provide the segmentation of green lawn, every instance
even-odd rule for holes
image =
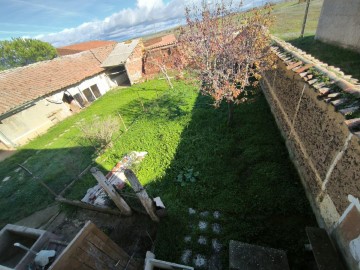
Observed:
[[[76,125],[81,121],[91,121],[95,115],[101,118],[111,115],[116,116],[121,113],[124,120],[128,126],[135,120],[141,110],[140,100],[143,102],[154,99],[166,89],[166,85],[156,85],[155,89],[151,83],[122,90],[111,91],[82,112],[63,121],[52,128],[45,134],[35,139],[20,149],[16,154],[0,163],[0,169],[1,181],[6,177],[11,177],[7,182],[0,181],[0,228],[7,223],[14,222],[29,215],[35,211],[43,208],[53,201],[53,197],[30,176],[23,170],[19,169],[18,164],[23,164],[27,168],[36,176],[40,178],[57,193],[61,192],[65,186],[73,180],[75,176],[85,169],[91,162],[93,158],[94,150],[90,145],[81,140],[79,130]],[[117,136],[122,134],[123,127],[116,135]]]
[[[183,249],[188,248],[208,256],[211,249],[200,246],[195,238],[199,231],[195,228],[189,228],[189,224],[197,224],[200,220],[187,214],[190,207],[200,211],[220,211],[221,217],[217,222],[222,226],[222,233],[218,237],[224,248],[221,253],[223,262],[226,268],[228,256],[227,247],[230,239],[287,250],[291,265],[295,269],[303,269],[306,258],[302,247],[306,241],[305,226],[316,224],[297,173],[289,159],[283,140],[275,124],[265,99],[261,93],[257,93],[251,101],[236,107],[233,127],[226,126],[227,106],[222,106],[216,110],[212,107],[210,98],[199,95],[193,87],[179,81],[175,85],[175,92],[168,91],[164,81],[155,80],[125,89],[111,91],[84,111],[64,121],[53,128],[46,134],[36,139],[24,147],[16,154],[0,164],[1,175],[8,175],[12,177],[9,181],[0,183],[0,214],[2,227],[6,222],[13,222],[49,204],[53,199],[43,188],[23,172],[15,173],[16,165],[30,157],[25,165],[57,192],[88,164],[94,151],[90,146],[82,144],[78,137],[79,132],[73,124],[81,120],[88,121],[94,115],[101,117],[120,113],[130,128],[126,133],[119,132],[113,146],[96,160],[96,165],[106,173],[129,151],[148,151],[147,157],[134,169],[138,177],[152,196],[161,196],[168,209],[169,216],[160,223],[155,253],[157,258],[179,262]],[[81,199],[87,189],[96,183],[93,177],[88,173],[65,195],[69,198]],[[182,185],[175,181],[180,172],[190,168],[199,173],[196,181]],[[186,244],[182,241],[186,235],[192,235],[192,241]],[[212,229],[208,229],[201,234],[210,238]],[[45,146],[61,134],[65,134],[57,139],[53,144]],[[140,98],[144,105],[146,112],[142,109]]]
[[[301,32],[304,16],[305,13],[306,3],[298,3],[298,0],[293,0],[280,3],[274,6],[273,14],[275,17],[275,22],[271,29],[271,33],[285,40],[290,40],[295,39],[299,37]],[[323,0],[311,0],[304,35],[305,36],[313,36],[315,35],[318,22],[320,15]]]
[[[271,30],[271,33],[289,42],[295,46],[309,53],[320,60],[330,65],[338,67],[346,74],[360,80],[360,54],[343,48],[331,45],[315,40],[315,35],[318,22],[320,15],[323,0],[312,0],[310,5],[308,17],[304,35],[304,38],[300,38],[301,29],[304,16],[306,3],[302,3],[298,4],[298,0],[294,0],[275,5],[273,13],[276,17],[276,20]]]

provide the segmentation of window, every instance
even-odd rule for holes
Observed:
[[[94,86],[93,84],[90,88],[92,91],[95,97],[97,98],[101,97],[101,93],[100,93],[99,89],[96,84]]]
[[[95,99],[95,97],[92,92],[89,88],[86,89],[85,90],[84,88],[83,93],[88,101],[91,102],[93,102]]]
[[[78,103],[79,103],[81,107],[85,107],[85,103],[83,99],[80,95],[81,94],[77,94],[73,95],[73,96]]]

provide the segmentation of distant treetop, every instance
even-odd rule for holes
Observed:
[[[57,55],[56,49],[49,43],[34,39],[20,38],[14,38],[11,40],[6,40],[0,41],[0,70],[4,70],[12,68],[24,66],[41,61],[50,60],[56,57]]]

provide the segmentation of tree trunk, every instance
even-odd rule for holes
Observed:
[[[234,103],[232,102],[228,102],[228,118],[227,122],[228,126],[231,126],[233,122],[234,105]]]

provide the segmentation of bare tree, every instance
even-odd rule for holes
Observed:
[[[186,15],[187,25],[180,30],[179,43],[185,62],[196,74],[201,83],[201,92],[212,97],[217,108],[224,99],[228,104],[229,111],[228,118],[228,123],[232,123],[233,113],[233,104],[246,100],[239,95],[249,86],[256,86],[261,76],[262,72],[274,66],[274,56],[271,52],[269,27],[272,22],[271,9],[269,5],[248,12],[238,13],[240,5],[236,7],[231,1],[221,0],[212,4],[203,0],[201,5],[194,5],[186,7]]]

